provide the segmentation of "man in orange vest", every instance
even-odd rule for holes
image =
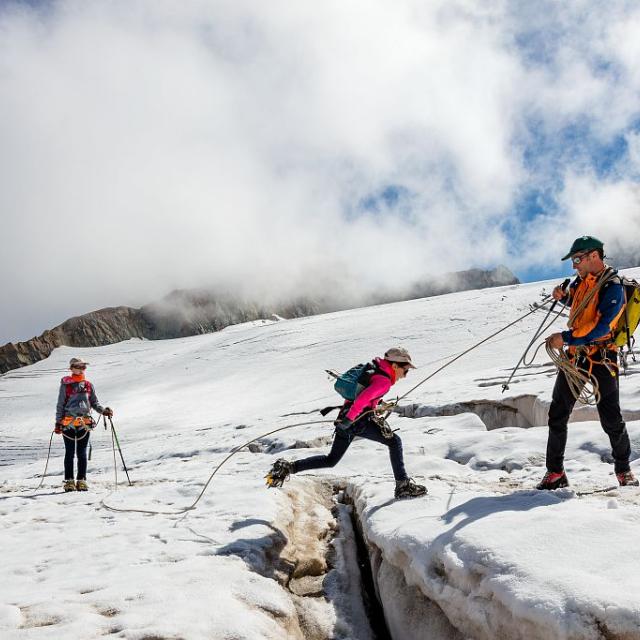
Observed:
[[[553,298],[571,305],[568,330],[548,336],[547,343],[553,348],[566,350],[577,367],[597,381],[599,386],[599,398],[597,409],[602,427],[609,437],[617,480],[620,486],[639,486],[639,482],[630,470],[630,440],[620,411],[617,348],[612,340],[613,330],[624,309],[625,301],[623,287],[618,278],[610,278],[612,271],[603,261],[604,255],[603,243],[593,236],[583,236],[576,239],[564,260],[571,258],[577,277],[566,292],[559,286],[554,289]],[[560,370],[557,376],[548,417],[549,432],[546,455],[547,472],[536,489],[551,490],[569,486],[564,467],[564,455],[567,438],[567,424],[576,400],[569,386],[564,372]]]

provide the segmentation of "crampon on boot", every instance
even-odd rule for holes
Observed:
[[[410,479],[396,483],[395,494],[395,498],[399,499],[406,498],[411,498],[423,496],[427,493],[427,489],[425,486],[414,483],[412,479]]]
[[[570,486],[565,472],[555,472],[547,471],[541,481],[536,487],[537,490],[553,490]]]
[[[616,476],[620,486],[640,486],[640,482],[634,475],[630,470],[625,472],[617,473]]]
[[[63,490],[66,492],[76,491],[76,487],[75,483],[73,479],[69,480],[65,480],[63,484]]]
[[[278,459],[273,465],[271,469],[265,477],[267,486],[270,487],[281,487],[288,478],[292,471],[293,467],[292,463],[284,459]]]
[[[76,485],[76,490],[79,491],[88,491],[88,486],[86,481],[84,480],[77,480]]]

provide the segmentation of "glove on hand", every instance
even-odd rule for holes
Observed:
[[[102,411],[103,415],[110,418],[113,417],[113,411],[111,408],[107,407]]]
[[[353,423],[353,421],[345,417],[347,416],[344,416],[339,418],[334,421],[334,426],[339,427],[346,429],[350,427]]]
[[[54,432],[57,434],[61,434],[62,432],[62,424],[60,423],[56,423],[55,425]]]
[[[389,411],[393,409],[396,405],[396,401],[380,401],[376,408],[376,411],[381,413]]]

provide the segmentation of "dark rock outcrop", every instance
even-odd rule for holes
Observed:
[[[505,266],[490,271],[473,270],[451,274],[438,279],[418,284],[406,291],[372,295],[346,301],[328,297],[317,299],[302,298],[282,303],[266,304],[247,299],[241,299],[231,294],[201,290],[181,290],[173,292],[161,300],[138,309],[129,307],[106,308],[69,319],[55,328],[25,342],[9,343],[0,348],[0,374],[46,359],[55,348],[64,345],[74,347],[90,347],[111,344],[132,338],[163,339],[182,337],[218,331],[230,325],[276,316],[287,318],[303,317],[336,310],[413,299],[457,291],[520,283]]]
[[[25,342],[9,343],[0,348],[0,373],[28,365],[48,357],[55,348],[63,345],[75,347],[89,347],[115,343],[135,337],[145,337],[150,331],[139,310],[128,307],[116,307],[103,309],[72,318],[51,330],[47,330],[41,335]]]
[[[243,300],[226,293],[215,293],[205,290],[178,290],[171,293],[160,301],[140,308],[141,317],[149,328],[148,332],[144,337],[151,339],[166,339],[215,332],[232,325],[271,317],[275,314],[286,318],[309,316],[322,312],[320,305],[311,301],[301,299],[293,303],[268,305],[248,299]]]
[[[492,287],[519,284],[520,282],[510,270],[503,266],[499,266],[492,270],[472,269],[443,275],[427,281],[416,283],[402,296],[391,294],[383,296],[385,302],[392,302],[434,296],[459,291],[488,288]]]

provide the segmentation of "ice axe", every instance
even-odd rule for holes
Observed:
[[[513,378],[516,372],[524,360],[529,350],[533,344],[548,327],[545,327],[545,323],[557,304],[558,300],[554,300],[551,306],[534,335],[522,354],[518,362],[512,371],[507,381],[502,386],[502,393],[509,389],[509,384]],[[560,286],[561,286],[563,293],[570,282],[570,278],[566,278]]]

